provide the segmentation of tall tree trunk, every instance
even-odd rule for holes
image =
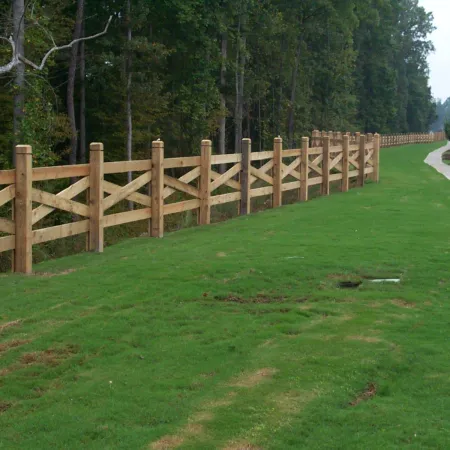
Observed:
[[[245,22],[246,18],[244,13],[242,16],[242,31],[241,28],[241,18],[239,19],[238,32],[238,49],[236,59],[236,94],[235,117],[235,152],[240,154],[241,150],[243,116],[244,88],[245,73],[246,53],[246,45]]]
[[[127,0],[127,39],[128,47],[126,59],[126,76],[127,80],[126,95],[126,105],[127,127],[127,142],[126,144],[127,160],[132,161],[132,143],[133,135],[132,112],[131,86],[132,84],[132,59],[130,46],[132,39],[131,8],[131,0]],[[127,178],[129,184],[132,180],[132,172],[127,172]],[[129,201],[127,206],[131,211],[133,208],[133,202]]]
[[[14,84],[15,90],[13,108],[13,134],[14,132],[13,143],[14,147],[19,144],[26,144],[20,140],[22,140],[21,124],[23,116],[24,100],[25,67],[25,66],[21,61],[16,67],[16,70]],[[24,0],[14,0],[13,5],[13,27],[14,37],[16,44],[16,49],[19,54],[24,55],[24,40],[25,18],[25,9]],[[15,165],[15,149],[13,149],[13,162]]]
[[[77,160],[78,135],[77,131],[75,111],[74,96],[75,82],[79,44],[75,43],[72,47],[69,67],[67,91],[67,108],[71,131],[71,150],[69,160],[69,164],[76,164]],[[77,0],[77,8],[75,25],[73,35],[73,39],[79,39],[81,35],[83,17],[84,15],[84,0]]]
[[[291,86],[291,92],[289,109],[288,116],[288,144],[291,149],[294,145],[294,134],[295,130],[294,123],[296,95],[296,87],[297,81],[298,71],[301,55],[302,38],[299,38],[297,46],[293,69],[292,73]]]
[[[80,151],[79,155],[80,157],[80,163],[86,163],[86,88],[85,79],[86,75],[85,64],[85,43],[83,40],[80,44],[80,65],[79,69],[80,81],[80,120],[79,124],[80,128],[80,143],[79,147]],[[84,23],[83,21],[82,32],[82,38],[85,34]]]
[[[227,57],[228,37],[226,32],[222,33],[221,54],[222,60],[220,77],[221,95],[221,105],[222,115],[219,122],[219,154],[226,154],[226,103],[225,95],[224,91],[226,86],[226,63]],[[219,169],[221,174],[225,171],[225,165],[220,165]]]

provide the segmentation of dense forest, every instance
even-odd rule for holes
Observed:
[[[165,141],[166,153],[171,156],[198,153],[201,138],[213,138],[215,152],[235,152],[242,137],[252,137],[254,150],[271,148],[273,136],[282,135],[287,146],[298,146],[302,136],[315,129],[395,133],[427,131],[434,120],[436,107],[428,85],[427,55],[433,49],[428,37],[433,28],[433,18],[414,0],[39,0],[11,0],[0,5],[0,63],[4,68],[0,76],[0,169],[13,165],[13,147],[15,143],[33,144],[35,165],[83,162],[87,159],[88,142],[104,141],[106,160],[147,157],[152,140],[159,137]],[[42,67],[36,67],[52,47],[66,44],[78,39],[72,47],[53,52]],[[22,57],[10,67],[12,44]],[[105,29],[111,17],[111,22],[104,35],[94,37]]]

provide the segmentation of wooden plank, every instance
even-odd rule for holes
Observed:
[[[151,197],[147,195],[135,192],[126,197],[126,200],[132,201],[141,205],[149,207],[151,206]],[[112,194],[122,189],[123,187],[110,182],[103,180],[103,189],[107,194]]]
[[[151,235],[153,237],[162,238],[164,231],[164,151],[164,143],[161,141],[153,141],[152,146],[152,204],[152,212]]]
[[[133,161],[128,161],[108,162],[104,163],[104,174],[113,174],[129,172],[136,171],[136,172],[143,171],[151,171],[151,160],[135,160]]]
[[[262,196],[265,195],[269,195],[273,193],[273,186],[266,186],[268,187],[264,187],[252,189],[251,190],[250,192],[251,198]]]
[[[86,219],[81,221],[47,228],[36,230],[32,232],[33,244],[37,244],[55,240],[84,233],[89,231],[90,224],[90,220]]]
[[[220,195],[212,196],[211,199],[211,206],[216,205],[241,200],[241,192],[232,192],[234,193],[229,193]]]
[[[359,144],[355,144],[357,145],[350,145],[349,148],[349,152],[351,152],[358,151],[358,153],[360,148]]]
[[[321,155],[323,152],[323,148],[321,147],[315,147],[313,148],[309,148],[309,155]]]
[[[174,168],[189,167],[200,166],[200,156],[194,156],[192,157],[184,157],[172,158],[164,159],[164,169]]]
[[[319,177],[309,178],[308,181],[308,186],[319,185],[317,184],[322,184],[322,178],[321,176]]]
[[[78,195],[82,192],[89,188],[89,177],[85,177],[57,194],[55,196],[70,200],[74,197]],[[49,206],[41,205],[32,211],[32,224],[34,225],[56,209]]]
[[[282,192],[287,191],[295,189],[300,189],[301,185],[301,182],[299,181],[295,181],[293,182],[283,183],[282,186]]]
[[[358,183],[357,181],[358,186],[362,187],[364,186],[365,176],[364,170],[365,168],[365,136],[361,134],[360,139],[360,147],[358,160],[359,166],[358,171],[359,169]]]
[[[242,164],[238,163],[231,168],[223,174],[218,177],[212,182],[210,187],[211,191],[211,192],[215,190],[219,187],[224,184],[233,177],[241,171],[241,165]]]
[[[15,234],[15,222],[11,220],[4,218],[0,217],[0,232],[2,232],[10,234]]]
[[[31,146],[25,145],[16,146],[16,182],[15,213],[15,224],[16,228],[15,235],[15,271],[19,273],[30,274],[32,271],[32,150]]]
[[[240,178],[241,190],[240,214],[245,215],[250,214],[251,208],[251,198],[250,194],[251,182],[250,178],[251,174],[251,162],[252,158],[251,147],[251,139],[243,139],[241,145],[241,150],[242,158]]]
[[[84,177],[89,175],[89,164],[78,164],[80,165],[62,166],[45,167],[37,168],[32,169],[32,176],[33,182],[40,181],[49,180],[53,180],[65,178],[78,177]]]
[[[103,219],[103,224],[105,228],[142,220],[147,220],[151,218],[151,208],[144,208],[115,214],[105,215]]]
[[[195,197],[199,197],[200,195],[199,190],[193,186],[183,182],[178,179],[171,177],[167,175],[164,175],[163,180],[165,185],[167,185],[179,191],[186,193]]]
[[[15,182],[16,177],[16,173],[14,169],[10,170],[0,170],[0,185],[5,185],[14,184]]]
[[[288,166],[282,164],[282,177],[283,179],[290,175],[300,180],[300,176],[299,172],[294,171],[301,163],[300,157],[298,157]]]
[[[272,207],[274,208],[282,206],[282,175],[282,166],[283,168],[282,159],[282,137],[278,137],[274,139],[274,148],[273,155],[274,153],[273,162],[273,179],[272,177],[273,186]]]
[[[211,165],[223,164],[230,163],[236,163],[241,162],[242,158],[242,155],[238,153],[234,153],[236,154],[216,155],[212,155],[211,158]]]
[[[0,238],[0,253],[11,250],[15,250],[15,243],[16,239],[14,235],[9,236],[1,237]]]
[[[343,150],[341,145],[334,145],[329,147],[331,148],[329,149],[330,153],[342,153]]]
[[[282,158],[291,157],[299,157],[301,153],[301,149],[290,149],[286,150],[283,150],[282,154]]]
[[[167,215],[186,211],[196,209],[200,207],[200,199],[191,199],[193,200],[188,200],[164,205],[164,216]]]
[[[15,197],[16,190],[15,185],[10,185],[0,191],[0,207],[7,203],[8,202],[14,199]]]
[[[150,171],[143,174],[118,190],[103,200],[103,211],[105,211],[122,200],[126,199],[129,195],[135,192],[142,187],[151,181],[152,175]]]
[[[343,159],[343,155],[342,153],[338,155],[330,162],[330,170],[338,166],[339,162]]]
[[[225,185],[232,188],[240,191],[241,189],[241,187],[240,183],[235,180],[231,180],[231,179],[223,183]],[[214,181],[220,177],[221,177],[221,174],[214,171],[211,171],[211,177]],[[241,165],[241,169],[242,171],[242,167]]]
[[[90,143],[90,176],[89,203],[89,250],[100,253],[103,252],[104,246],[103,208],[103,189],[104,173],[103,169],[104,157],[104,148],[102,143]]]
[[[358,176],[359,172],[359,170],[352,170],[354,171],[349,171],[349,177],[354,177]]]
[[[349,157],[349,164],[353,166],[357,169],[359,169],[359,162],[354,159],[351,157]],[[359,155],[358,153],[358,157],[359,159]]]
[[[374,171],[373,167],[367,167],[366,169],[365,167],[364,173],[366,174],[370,174],[374,172]]]
[[[347,192],[349,188],[349,136],[347,135],[343,137],[343,142],[342,165],[342,183],[341,188],[342,192]]]
[[[274,162],[272,158],[271,160],[267,161],[264,165],[259,168],[260,171],[264,173],[266,173],[273,168],[273,164]],[[250,174],[250,184],[252,184],[259,178]]]
[[[318,166],[311,162],[309,162],[308,165],[308,167],[316,172],[317,174],[322,175],[322,168]]]
[[[201,171],[200,167],[196,167],[178,179],[180,181],[185,183],[189,183],[200,176]],[[171,195],[176,192],[178,191],[169,187],[165,187],[163,191],[163,196],[165,200],[167,198]]]
[[[300,201],[304,202],[308,200],[308,188],[309,166],[309,137],[303,137],[302,140],[301,164],[300,167]]]
[[[212,142],[209,140],[202,140],[201,147],[201,163],[200,170],[201,168],[199,194],[200,198],[199,225],[206,225],[210,223],[210,200],[212,188],[211,185],[211,162]]]
[[[253,152],[251,156],[252,157],[251,161],[269,159],[273,158],[273,151],[264,151],[260,152]]]
[[[265,173],[260,169],[258,169],[252,166],[250,166],[250,173],[254,176],[270,184],[273,184],[274,181],[273,178]]]
[[[374,139],[374,145],[373,166],[373,175],[372,177],[374,181],[378,183],[379,182],[380,154],[380,136],[379,134],[375,134]]]
[[[342,173],[338,173],[336,174],[330,174],[329,176],[329,180],[330,182],[333,181],[341,180],[342,178]]]
[[[44,204],[52,207],[55,209],[60,209],[68,212],[77,214],[81,215],[85,217],[89,217],[89,206],[74,201],[66,198],[60,197],[50,193],[32,188],[32,201]]]
[[[326,196],[330,194],[329,176],[330,174],[330,155],[329,151],[330,147],[330,137],[328,136],[323,139],[323,150],[322,173],[322,186],[321,190],[322,194]]]

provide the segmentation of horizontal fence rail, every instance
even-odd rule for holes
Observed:
[[[311,138],[303,137],[300,148],[283,150],[283,140],[275,137],[272,151],[252,152],[250,139],[242,139],[241,154],[212,155],[212,141],[204,140],[201,144],[200,156],[164,158],[164,142],[157,140],[152,143],[151,159],[134,161],[104,162],[103,143],[91,143],[90,148],[90,160],[88,164],[32,168],[32,147],[25,145],[16,147],[16,169],[0,171],[0,208],[11,202],[11,217],[0,217],[0,252],[13,251],[13,270],[20,273],[31,273],[33,245],[87,233],[87,249],[102,253],[104,245],[104,232],[106,228],[143,220],[148,221],[148,236],[163,238],[165,216],[192,210],[198,210],[198,224],[209,225],[212,206],[239,201],[239,212],[243,215],[251,213],[251,199],[271,195],[273,208],[282,206],[282,193],[292,191],[299,202],[308,201],[310,187],[318,186],[322,195],[330,195],[330,183],[339,182],[342,193],[348,191],[351,179],[356,180],[356,185],[362,187],[367,177],[379,182],[379,150],[382,145],[400,145],[397,143],[430,142],[443,138],[442,134],[384,136],[329,132],[320,132],[315,129]],[[56,210],[66,211],[72,222],[44,227],[42,220]],[[56,194],[48,192],[47,182],[68,178],[76,181]],[[134,177],[130,183],[122,185],[104,178],[132,171]],[[133,202],[133,210],[118,210],[118,204],[123,201]]]

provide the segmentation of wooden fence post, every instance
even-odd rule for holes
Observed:
[[[162,238],[164,233],[164,145],[163,141],[158,140],[152,142],[152,196],[151,200],[152,208],[152,218],[151,237]]]
[[[329,196],[329,176],[330,168],[329,170],[330,162],[330,137],[328,136],[323,138],[323,149],[322,172],[322,195]]]
[[[302,137],[302,144],[301,153],[300,160],[301,158],[300,173],[300,201],[304,202],[308,200],[308,188],[309,166],[309,137]]]
[[[378,184],[379,180],[379,176],[380,158],[380,136],[377,132],[374,136],[373,155],[373,178],[372,176],[373,181],[377,182]]]
[[[241,191],[240,214],[245,215],[250,214],[251,208],[250,176],[251,154],[251,139],[247,138],[243,138],[241,144],[241,152],[242,156],[241,165],[240,181],[241,185]]]
[[[359,167],[358,172],[359,170],[358,179],[358,186],[362,187],[364,186],[365,176],[365,159],[366,161],[365,154],[365,137],[364,135],[360,135],[359,144],[359,152],[358,159]]]
[[[203,140],[201,144],[200,188],[200,200],[199,225],[205,225],[210,223],[210,209],[211,189],[210,191],[211,183],[211,152],[212,142],[209,140]]]
[[[104,247],[103,207],[103,196],[104,160],[104,147],[102,143],[90,143],[90,153],[89,204],[89,250],[101,253]]]
[[[350,137],[348,135],[344,135],[346,136],[343,136],[343,141],[342,145],[343,149],[342,166],[342,184],[341,186],[342,192],[347,192],[349,189],[349,141]]]
[[[272,207],[274,208],[282,206],[282,143],[282,137],[278,137],[274,139],[274,145],[273,149],[274,154],[273,159],[273,192]]]
[[[19,145],[15,147],[16,159],[16,195],[14,204],[15,224],[15,254],[14,258],[15,264],[15,271],[19,273],[28,274],[32,273],[32,147],[27,145]]]

